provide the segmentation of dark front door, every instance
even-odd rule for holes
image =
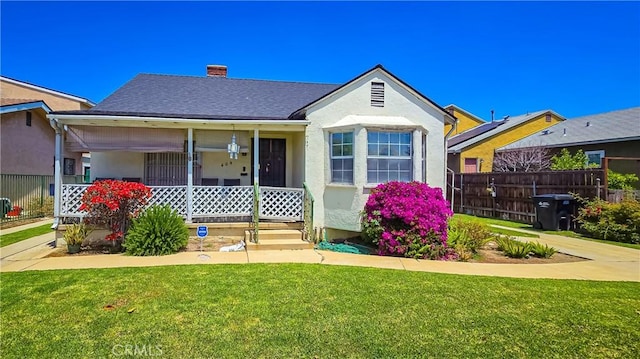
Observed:
[[[285,159],[286,149],[286,139],[273,139],[261,138],[259,141],[259,162],[260,166],[259,175],[259,184],[263,186],[285,187],[286,163]],[[252,179],[253,177],[253,165],[252,167]]]

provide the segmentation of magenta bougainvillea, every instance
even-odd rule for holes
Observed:
[[[400,182],[394,181],[378,185],[371,193],[365,206],[362,216],[363,237],[378,247],[378,255],[402,256],[414,258],[435,259],[455,259],[455,252],[447,246],[447,219],[452,216],[449,203],[444,199],[441,188],[433,188],[424,183],[418,182]]]

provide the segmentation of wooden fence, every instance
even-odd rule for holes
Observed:
[[[601,168],[591,170],[563,171],[508,173],[448,174],[447,199],[453,200],[454,212],[470,214],[478,216],[498,218],[526,223],[534,223],[536,217],[535,208],[532,197],[536,195],[578,193],[581,197],[592,198],[596,197],[601,198],[606,198],[605,173]],[[452,176],[454,176],[453,194],[452,198]]]

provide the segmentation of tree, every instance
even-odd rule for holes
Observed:
[[[546,170],[550,167],[550,157],[548,149],[541,147],[527,147],[508,151],[498,152],[494,155],[493,164],[493,172],[534,172]]]
[[[592,168],[597,167],[597,164],[589,164],[587,155],[580,149],[572,156],[567,148],[562,148],[559,154],[554,155],[551,159],[551,170],[576,170]]]

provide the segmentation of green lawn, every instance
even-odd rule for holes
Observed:
[[[572,231],[556,231],[535,229],[529,224],[525,224],[517,222],[514,222],[491,218],[478,217],[464,214],[454,214],[453,218],[457,218],[465,220],[477,221],[485,223],[489,225],[493,224],[518,229],[523,229],[531,231],[549,234],[558,235],[585,240],[624,247],[636,249],[640,250],[640,244],[636,244],[626,243],[590,238]],[[506,234],[514,236],[531,237],[539,238],[539,236],[535,234],[530,234],[522,232],[505,230],[498,228],[492,227],[491,232]]]
[[[1,290],[2,358],[27,358],[116,357],[135,348],[170,358],[290,358],[333,358],[354,357],[363,358],[426,357],[497,358],[512,357],[631,358],[640,352],[640,283],[520,279],[427,273],[367,268],[301,264],[244,264],[240,265],[206,265],[3,273]],[[107,305],[115,306],[114,310],[104,310]]]
[[[531,225],[514,222],[511,222],[497,219],[478,217],[470,215],[456,213],[453,217],[455,219],[459,219],[467,221],[473,221],[480,222],[484,223],[488,225],[495,224],[516,229],[532,229]],[[517,236],[535,238],[539,238],[539,235],[530,233],[527,233],[515,230],[511,230],[500,228],[490,227],[491,232],[496,233],[512,236]]]
[[[0,236],[0,247],[2,247],[19,242],[20,241],[51,232],[53,231],[51,228],[51,224],[47,224],[40,226],[16,232]]]

